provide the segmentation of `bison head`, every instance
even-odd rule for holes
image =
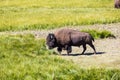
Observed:
[[[54,34],[51,33],[50,35],[49,33],[46,39],[46,43],[49,49],[52,49],[56,47],[56,39],[54,35]]]

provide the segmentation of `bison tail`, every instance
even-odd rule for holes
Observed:
[[[93,37],[91,35],[92,41],[95,41]]]

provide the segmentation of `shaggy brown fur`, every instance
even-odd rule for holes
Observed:
[[[54,34],[56,38],[58,43],[60,42],[63,46],[64,45],[70,43],[72,39],[73,41],[73,39],[76,40],[74,39],[79,39],[83,40],[87,43],[90,43],[88,42],[92,41],[92,38],[94,40],[91,36],[90,34],[84,32],[76,31],[78,30],[66,29],[62,29],[60,30],[55,33]]]
[[[114,0],[114,7],[116,8],[120,8],[120,0]]]
[[[59,48],[57,49],[60,53],[62,50],[63,49],[67,50],[68,55],[70,52],[71,54],[72,48],[71,46],[75,46],[80,47],[82,45],[84,49],[82,53],[83,55],[86,49],[86,44],[90,45],[93,49],[95,54],[96,54],[96,51],[93,44],[92,45],[92,41],[94,41],[94,39],[89,33],[81,32],[76,30],[68,29],[62,29],[58,31],[53,34],[50,34],[48,35],[46,41],[47,39],[47,45],[52,48],[57,47]],[[54,40],[56,41],[51,41]],[[50,38],[51,36],[51,40]]]

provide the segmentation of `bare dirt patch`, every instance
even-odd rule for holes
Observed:
[[[101,40],[96,40],[94,44],[96,48],[97,53],[95,56],[93,53],[92,47],[91,49],[88,45],[87,48],[87,49],[84,55],[81,55],[82,49],[82,47],[78,48],[73,48],[73,52],[69,55],[71,56],[67,56],[65,51],[61,54],[63,54],[62,58],[72,61],[79,65],[80,65],[80,67],[88,68],[89,67],[100,67],[115,68],[120,68],[120,39],[105,39]]]
[[[113,33],[116,37],[116,39],[101,39],[95,40],[94,44],[96,48],[97,54],[97,55],[92,54],[93,52],[92,47],[91,49],[88,45],[87,47],[87,51],[86,49],[85,55],[80,55],[83,49],[82,46],[79,48],[73,48],[73,51],[70,56],[66,56],[66,54],[65,56],[66,52],[63,52],[64,55],[61,57],[67,60],[70,60],[74,62],[79,65],[80,65],[80,67],[88,68],[89,67],[100,67],[115,68],[120,68],[120,23],[116,23],[118,24],[113,24],[101,25],[85,26],[78,27],[75,29],[81,29],[79,30],[86,29],[92,29],[103,30],[107,30]]]

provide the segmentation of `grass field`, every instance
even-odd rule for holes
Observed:
[[[99,24],[103,24],[120,22],[120,15],[119,17],[120,10],[118,9],[114,9],[114,4],[113,0],[69,0],[51,0],[53,1],[47,0],[42,1],[40,0],[30,0],[32,1],[26,0],[2,0],[0,3],[0,31],[20,30],[24,30],[43,29],[51,29],[66,26],[86,25]]]
[[[97,68],[83,68],[73,63],[74,62],[67,61],[61,58],[57,55],[53,55],[54,52],[52,51],[47,50],[45,46],[45,42],[44,39],[35,39],[35,37],[34,36],[30,34],[25,34],[27,35],[8,35],[0,36],[0,44],[1,42],[0,51],[0,80],[101,80],[99,79],[108,80],[119,80],[120,78],[120,71],[119,69],[115,69]]]
[[[0,80],[120,80],[120,69],[118,68],[113,68],[99,67],[101,68],[93,67],[82,67],[87,63],[83,63],[79,65],[76,64],[72,61],[68,61],[62,58],[54,51],[53,50],[49,50],[46,48],[45,39],[37,38],[34,35],[30,34],[13,34],[15,33],[11,34],[0,34]],[[66,26],[77,26],[84,25],[103,24],[116,23],[120,22],[120,10],[114,8],[114,0],[43,0],[0,0],[0,32],[8,31],[18,31],[18,32],[22,30],[33,30],[49,29],[58,28]],[[92,30],[87,32],[90,32],[96,38],[103,36],[106,38],[109,35],[115,35],[110,32],[104,31],[102,31]],[[115,65],[119,64],[119,59],[117,64],[117,61]]]
[[[17,7],[22,7],[26,8],[31,7],[36,7],[51,8],[72,8],[85,7],[83,8],[90,7],[109,7],[107,8],[112,7],[113,7],[113,0],[84,0],[86,1],[82,0],[69,0],[71,1],[67,0],[59,0],[61,1],[57,0],[51,0],[53,1],[49,0],[43,0],[45,1],[39,0],[30,0],[32,1],[26,0],[1,0],[0,6],[3,7],[12,7],[10,6]]]

